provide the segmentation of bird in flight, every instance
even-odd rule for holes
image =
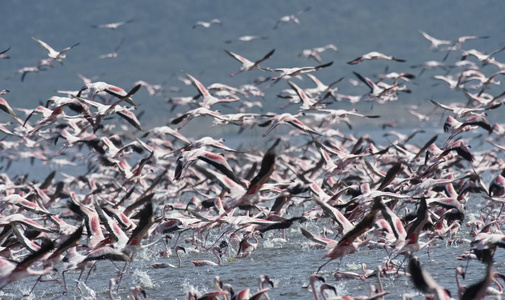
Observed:
[[[237,60],[242,63],[242,66],[239,71],[230,75],[232,77],[242,72],[257,69],[261,69],[259,65],[259,64],[268,59],[272,56],[275,50],[275,49],[272,50],[262,58],[261,59],[254,62],[251,61],[237,54],[232,52],[225,49],[224,51]]]
[[[384,59],[400,62],[404,62],[406,61],[402,59],[398,59],[392,56],[389,56],[378,52],[372,51],[357,58],[351,61],[347,62],[349,64],[354,65],[352,64],[357,64],[365,60]]]
[[[129,19],[131,20],[117,22],[113,23],[102,24],[98,25],[91,25],[92,28],[94,28],[109,29],[114,30],[124,25],[132,22],[133,20],[134,19]]]
[[[53,59],[61,63],[64,58],[66,58],[66,56],[65,52],[66,52],[74,48],[80,44],[78,43],[77,43],[60,51],[55,50],[50,46],[46,43],[34,37],[32,38],[48,51],[48,54],[49,58]]]

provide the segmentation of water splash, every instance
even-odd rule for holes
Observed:
[[[139,269],[135,269],[133,272],[133,281],[141,285],[141,286],[146,288],[150,288],[154,287],[154,285],[147,271],[142,271]]]
[[[84,298],[91,297],[91,298],[96,299],[96,291],[89,287],[82,281],[78,281],[78,289],[81,291],[83,299]]]

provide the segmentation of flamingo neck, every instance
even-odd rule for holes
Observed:
[[[220,254],[218,254],[216,249],[214,249],[213,252],[215,256],[217,259],[218,266],[219,265],[221,265],[222,261],[221,263],[221,259],[219,255]]]
[[[256,246],[260,243],[259,242],[256,236],[255,232],[252,233],[252,238],[255,242],[255,246]]]
[[[181,265],[181,259],[179,251],[176,251],[176,253],[178,260],[178,266],[180,269]]]
[[[492,277],[491,276],[491,280],[498,288],[499,293],[502,294],[503,292],[503,287],[501,283],[497,280],[497,278],[499,275],[499,273],[494,273]]]

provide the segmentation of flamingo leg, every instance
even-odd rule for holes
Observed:
[[[316,270],[316,274],[319,273],[320,270],[331,261],[334,259],[329,259],[329,260],[319,267],[317,271]]]
[[[76,282],[76,286],[78,286],[78,282],[79,282],[84,271],[84,267],[83,269],[82,267],[81,272]]]
[[[39,282],[40,280],[41,282],[42,275],[40,275],[37,279],[35,283],[27,295],[24,296],[28,296],[31,295],[33,291]]]
[[[96,260],[90,269],[84,281],[84,283],[86,283],[91,273],[95,268],[96,271]]]
[[[129,262],[125,262],[125,264],[122,271],[121,271],[119,279],[117,283],[117,287],[116,290],[118,293],[120,286],[120,284],[122,280],[123,276],[125,273],[127,269],[127,266],[131,265],[130,264]]]
[[[62,275],[64,287],[64,292],[63,290],[62,295],[66,295],[67,291],[67,287],[66,283],[65,274],[67,270],[63,270],[65,271],[62,271]]]

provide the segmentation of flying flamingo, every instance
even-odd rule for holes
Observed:
[[[185,170],[193,163],[198,159],[206,162],[212,165],[222,173],[237,183],[241,183],[240,181],[224,157],[221,155],[210,152],[200,148],[192,150],[183,152],[178,159],[177,165],[174,174],[174,180],[179,180],[181,177],[184,170]]]
[[[135,86],[132,90],[136,90],[132,93],[128,93],[123,89],[119,87],[109,84],[105,82],[91,82],[93,83],[88,83],[83,86],[79,91],[75,97],[81,97],[82,92],[89,89],[91,96],[91,101],[95,98],[97,94],[101,92],[105,92],[131,104],[131,105],[138,106],[130,97],[139,89]],[[139,86],[141,85],[136,85]]]
[[[272,50],[259,60],[253,62],[239,55],[225,49],[224,51],[237,60],[242,63],[242,66],[239,71],[230,75],[232,77],[242,72],[257,69],[261,69],[260,65],[259,64],[268,59],[274,54],[275,49]]]
[[[395,95],[394,94],[399,87],[398,85],[394,85],[390,87],[386,88],[382,87],[377,84],[374,83],[371,79],[367,78],[356,72],[353,72],[358,78],[362,82],[369,87],[370,91],[370,96],[378,98],[391,98]]]
[[[243,36],[236,38],[237,41],[244,42],[249,42],[253,40],[261,39],[266,40],[264,39],[268,39],[268,37],[262,36],[257,36],[245,35],[247,36]],[[225,43],[229,44],[233,42],[233,40],[226,40]]]
[[[312,72],[331,66],[333,63],[333,61],[328,63],[312,67],[312,66],[303,67],[285,68],[279,68],[273,69],[267,68],[263,68],[264,70],[274,72],[281,72],[281,75],[278,76],[270,79],[274,81],[284,77],[295,77],[299,75],[307,73]]]
[[[17,122],[22,125],[23,125],[24,122],[20,119],[4,98],[0,97],[0,109],[1,109],[7,113]],[[3,92],[4,95],[7,92]],[[5,91],[7,91],[6,89]]]
[[[56,270],[51,266],[47,267],[42,270],[34,270],[29,267],[33,264],[38,261],[50,251],[54,248],[54,244],[52,242],[48,242],[42,246],[41,246],[39,250],[29,255],[19,263],[15,263],[8,260],[2,256],[0,256],[0,289],[2,289],[7,285],[13,282],[19,281],[27,277],[32,276],[38,276],[48,274],[53,272]]]
[[[338,52],[338,48],[334,45],[333,44],[329,44],[327,45],[323,47],[318,47],[310,49],[305,49],[297,56],[300,56],[308,58],[312,58],[318,62],[319,63],[321,63],[322,59],[319,55],[329,49],[336,51],[334,52]]]
[[[46,43],[34,37],[32,38],[49,52],[48,53],[49,58],[53,59],[61,63],[64,58],[66,58],[66,56],[65,52],[69,51],[70,50],[79,45],[79,43],[77,43],[60,51],[55,50],[50,46]]]
[[[347,62],[347,64],[357,64],[365,60],[383,59],[395,61],[400,62],[404,62],[406,61],[402,59],[398,59],[392,56],[390,56],[377,52],[373,51],[363,55],[351,61]]]
[[[439,285],[427,271],[421,268],[419,260],[417,257],[411,257],[409,264],[409,272],[411,275],[411,279],[415,287],[423,293],[428,294],[436,294],[438,299],[443,300],[447,300],[451,299],[446,289]],[[476,299],[474,298],[466,298],[469,299]]]
[[[217,97],[212,96],[205,86],[199,81],[191,75],[184,72],[185,75],[192,83],[197,89],[203,98],[202,103],[201,101],[200,106],[204,108],[209,109],[214,105],[218,103],[225,102],[233,102],[237,101],[237,99],[229,98],[221,99],[215,98]]]
[[[100,59],[106,59],[110,58],[114,59],[117,58],[119,49],[122,45],[124,41],[124,37],[123,39],[121,39],[119,43],[116,47],[113,52],[104,54],[99,56]]]
[[[430,48],[428,49],[436,49],[440,46],[445,45],[450,45],[451,43],[451,41],[447,40],[443,40],[437,39],[429,35],[425,32],[421,30],[419,30],[419,31],[424,38],[431,42]]]
[[[203,21],[199,21],[197,22],[193,25],[193,29],[197,28],[198,27],[209,28],[213,25],[211,24],[217,24],[221,25],[223,23],[218,19],[213,19],[208,22]]]
[[[357,251],[358,247],[362,245],[365,242],[358,240],[356,240],[373,226],[376,215],[379,210],[380,206],[380,197],[375,198],[373,206],[371,210],[365,217],[340,239],[340,241],[330,240],[326,246],[326,252],[323,258],[329,257],[329,260],[318,268],[317,273],[327,264],[333,260],[340,258],[342,258],[346,255],[351,254]]]
[[[178,124],[184,121],[177,129],[180,130],[188,123],[194,118],[202,116],[210,116],[221,121],[225,121],[227,120],[225,116],[221,115],[219,111],[213,111],[204,107],[200,107],[192,110],[190,110],[176,118],[175,118],[170,121],[171,124]]]
[[[479,300],[484,298],[487,294],[489,285],[491,284],[494,274],[492,270],[492,259],[487,263],[486,274],[483,279],[472,285],[467,288],[463,294],[460,299],[463,300]]]
[[[297,13],[289,15],[284,16],[279,19],[273,28],[273,29],[277,29],[279,26],[279,25],[291,22],[295,23],[299,25],[300,23],[300,21],[297,16],[298,16],[305,12],[310,10],[311,8],[312,7],[308,7],[303,10],[297,12]]]
[[[8,59],[11,58],[7,55],[5,53],[10,50],[10,47],[8,48],[7,49],[0,52],[0,59]]]
[[[258,126],[263,127],[270,126],[264,134],[263,132],[263,137],[265,137],[276,127],[281,124],[289,124],[304,132],[309,134],[320,135],[320,134],[309,127],[299,120],[297,118],[298,114],[294,116],[288,113],[282,113],[284,114],[275,115],[272,119],[258,125]]]
[[[500,197],[504,195],[505,193],[505,170],[504,170],[490,183],[488,191],[489,191],[489,196],[492,197]]]
[[[25,78],[28,73],[40,73],[38,72],[42,70],[37,66],[33,67],[24,67],[20,69],[17,70],[17,73],[21,74],[21,82],[23,82]]]
[[[295,84],[288,80],[287,81],[290,86],[296,93],[302,103],[301,110],[309,110],[314,108],[320,101],[320,100],[312,98],[307,95],[304,90]]]
[[[129,23],[133,22],[133,19],[129,19],[129,20],[112,23],[109,23],[97,25],[91,25],[92,28],[107,29],[115,30],[116,29]]]
[[[94,107],[99,111],[94,115],[96,115],[96,119],[93,125],[93,130],[96,131],[99,127],[104,117],[113,114],[117,114],[124,119],[138,130],[142,130],[141,124],[133,112],[131,112],[131,108],[124,107],[119,105],[122,101],[132,102],[131,96],[136,93],[141,86],[142,85],[138,84],[126,94],[112,104],[111,105],[107,105],[96,102],[92,100],[88,100],[80,97],[80,95],[76,96],[76,99],[79,99],[80,103],[82,102],[90,106]],[[91,113],[88,112],[85,117],[89,118],[91,117]]]

